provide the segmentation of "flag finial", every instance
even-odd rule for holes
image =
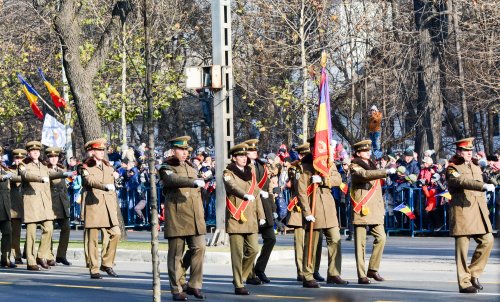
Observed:
[[[325,68],[326,66],[327,59],[327,55],[326,51],[323,51],[321,56],[321,60],[320,63],[322,68]]]

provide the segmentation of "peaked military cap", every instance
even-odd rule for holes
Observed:
[[[27,151],[23,149],[14,149],[12,152],[13,157],[16,158],[25,158],[27,154]]]
[[[45,153],[47,157],[55,156],[59,156],[60,152],[61,154],[61,149],[57,147],[52,147],[45,149]]]
[[[258,144],[259,140],[257,139],[252,139],[242,142],[248,145],[248,151],[258,151]]]
[[[242,155],[246,155],[248,150],[248,146],[246,143],[242,143],[234,146],[230,149],[230,154],[233,156]]]
[[[87,151],[90,150],[105,150],[106,148],[106,139],[102,138],[98,138],[100,139],[92,140],[90,141],[85,144],[85,148]]]
[[[306,154],[311,152],[310,149],[310,143],[306,143],[301,145],[300,145],[296,147],[296,151],[300,154]]]
[[[27,151],[37,150],[41,150],[42,149],[42,145],[41,142],[37,141],[31,141],[27,143],[26,146]]]
[[[189,136],[182,136],[180,137],[174,138],[169,140],[168,142],[170,143],[172,147],[176,148],[185,149],[189,149],[188,141],[192,138]]]
[[[466,138],[456,141],[455,144],[457,149],[468,150],[472,150],[474,149],[473,140],[474,142],[474,137],[468,137],[470,138]]]
[[[362,140],[352,145],[352,147],[355,151],[356,152],[368,151],[371,150],[371,146],[372,142],[371,140]]]

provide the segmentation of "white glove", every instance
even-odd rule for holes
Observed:
[[[212,170],[207,170],[207,171],[203,173],[203,177],[206,178],[208,178],[213,175],[211,171]]]
[[[269,193],[265,191],[260,191],[260,195],[262,198],[267,199],[269,197]]]
[[[386,170],[386,172],[388,175],[393,174],[397,173],[396,172],[396,169],[394,168],[390,168]]]
[[[265,224],[266,222],[266,220],[264,219],[260,219],[259,222],[260,227],[261,226]]]
[[[491,192],[494,192],[495,190],[495,185],[491,184],[484,184],[483,186],[483,190]]]
[[[115,187],[114,184],[106,184],[105,186],[107,191],[115,191]]]
[[[306,221],[310,222],[312,222],[310,221],[315,222],[315,217],[313,215],[309,215],[305,217]]]
[[[255,198],[253,195],[249,194],[245,194],[244,196],[244,200],[247,200],[252,202],[256,199]]]
[[[66,171],[68,172],[64,172],[63,174],[65,177],[69,177],[73,176],[74,172],[72,171]]]
[[[5,180],[10,179],[14,176],[13,175],[12,173],[5,173],[7,174],[3,175],[3,179]]]
[[[42,177],[42,182],[44,183],[48,183],[50,181],[49,177]]]
[[[274,219],[278,219],[278,214],[275,212],[273,212],[273,215]]]
[[[197,179],[194,181],[194,185],[199,188],[204,187],[205,185],[205,181],[201,179]]]
[[[317,175],[313,175],[312,178],[312,183],[321,183],[322,181],[322,180],[321,176]]]

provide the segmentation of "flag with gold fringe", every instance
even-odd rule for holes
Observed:
[[[36,90],[18,73],[17,75],[22,85],[22,89],[26,96],[30,104],[30,106],[35,116],[41,120],[43,120],[44,115],[41,109],[38,105],[38,100],[40,96]]]

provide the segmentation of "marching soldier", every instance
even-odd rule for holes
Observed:
[[[50,249],[52,239],[54,214],[52,208],[52,200],[51,200],[49,171],[48,167],[39,161],[42,144],[38,141],[29,141],[26,146],[29,156],[20,163],[18,169],[22,179],[23,185],[22,191],[23,195],[23,200],[24,222],[26,225],[26,244],[27,270],[40,271],[39,265],[45,269],[49,269],[51,265],[55,265],[55,261],[50,257],[52,257]],[[41,224],[42,234],[37,254],[35,259],[35,250],[36,232],[37,224]]]
[[[13,263],[11,263],[9,258],[11,246],[11,236],[12,232],[11,223],[11,211],[10,188],[10,180],[13,176],[8,167],[6,166],[0,160],[0,232],[2,233],[1,244],[1,255],[0,266],[6,268],[14,268],[18,266]],[[3,149],[4,148],[0,147],[0,159],[3,153]]]
[[[165,197],[165,214],[167,218],[165,226],[165,237],[168,241],[168,271],[173,301],[187,301],[187,295],[193,295],[198,299],[205,300],[205,296],[202,292],[203,264],[205,249],[205,242],[206,226],[204,218],[204,208],[200,188],[205,186],[205,181],[198,178],[196,169],[187,160],[190,136],[182,136],[169,141],[173,149],[173,156],[166,159],[165,164],[161,167],[159,172],[163,187],[163,193]],[[186,285],[181,284],[187,266],[190,266],[190,279]],[[186,243],[189,249],[183,261],[183,256]]]
[[[21,232],[21,227],[23,220],[24,213],[23,208],[22,181],[18,171],[19,165],[27,155],[27,151],[23,149],[14,149],[12,153],[14,160],[13,164],[9,167],[12,174],[10,181],[11,214],[12,237],[11,254],[15,260],[15,264],[23,264],[20,246]]]
[[[113,268],[117,246],[121,235],[118,220],[118,205],[114,182],[114,170],[104,158],[106,139],[97,139],[87,143],[88,148],[92,150],[93,156],[86,160],[81,169],[85,191],[85,213],[84,211],[85,222],[86,242],[88,246],[88,259],[91,279],[103,279],[98,270],[105,272],[110,276],[118,277]],[[106,248],[103,247],[101,259],[101,265],[99,266],[99,259],[98,239],[100,231],[104,231],[109,237],[109,241]]]
[[[302,170],[303,172],[300,176],[297,189],[298,193],[299,204],[303,210],[302,212],[303,216],[307,222],[314,222],[313,230],[310,229],[310,224],[306,224],[304,255],[312,254],[312,263],[308,266],[308,258],[304,256],[303,263],[303,287],[308,288],[319,288],[320,286],[316,281],[313,276],[315,264],[316,253],[322,253],[317,249],[320,232],[326,236],[328,252],[328,268],[327,283],[345,285],[349,283],[340,277],[342,256],[341,253],[341,241],[339,225],[337,217],[335,202],[331,193],[331,186],[340,186],[341,182],[341,177],[334,165],[330,170],[330,174],[328,178],[324,178],[319,175],[315,174],[315,169],[313,165],[313,155],[310,153],[301,159]],[[314,216],[312,213],[311,204],[311,198],[314,188],[314,184],[317,184]],[[311,231],[313,234],[312,250],[309,250],[308,240]],[[308,139],[313,149],[314,138]]]
[[[395,168],[385,169],[377,169],[376,164],[370,159],[371,155],[371,140],[364,140],[356,143],[352,146],[355,152],[353,160],[350,167],[352,184],[351,198],[353,214],[353,221],[355,236],[355,256],[357,268],[358,284],[369,284],[372,282],[367,278],[372,278],[378,281],[384,281],[384,278],[378,273],[386,239],[384,224],[385,209],[380,180],[386,178],[388,174],[395,174]],[[365,270],[365,257],[367,226],[374,237],[373,250],[369,263],[368,271]]]
[[[297,281],[302,282],[304,281],[303,277],[304,273],[303,267],[304,241],[305,232],[302,214],[302,209],[298,202],[298,182],[303,171],[300,161],[305,156],[310,153],[310,144],[306,143],[296,147],[296,150],[300,159],[293,163],[289,169],[289,179],[291,183],[291,192],[290,201],[288,205],[287,226],[294,229],[294,244],[295,260],[297,271]],[[321,254],[323,237],[323,233],[320,232],[317,244],[317,251],[314,263],[315,264],[313,278],[317,281],[324,281],[324,278],[319,274],[319,270],[321,259]]]
[[[262,236],[263,242],[259,257],[258,257],[254,268],[246,281],[247,284],[251,284],[258,285],[262,283],[270,283],[270,279],[266,276],[265,271],[271,254],[276,241],[276,237],[274,231],[274,219],[278,218],[276,211],[276,204],[274,200],[272,189],[270,187],[269,173],[266,164],[258,158],[258,139],[252,139],[244,142],[248,147],[247,151],[248,163],[256,177],[257,185],[260,190],[260,197],[265,215],[266,223],[262,225],[259,225],[259,232]]]
[[[68,246],[70,234],[70,216],[69,211],[70,205],[65,178],[74,176],[72,171],[65,171],[64,167],[59,162],[59,155],[61,151],[60,148],[48,148],[44,151],[49,161],[48,165],[51,182],[52,206],[56,221],[60,228],[60,234],[59,243],[55,260],[58,262],[68,266],[72,264],[66,259],[66,254]]]
[[[248,277],[252,270],[254,261],[258,253],[258,233],[259,225],[263,225],[266,223],[264,211],[260,199],[260,190],[258,186],[256,177],[248,163],[247,152],[248,148],[247,144],[242,143],[232,147],[230,153],[232,156],[231,162],[224,171],[224,182],[226,193],[226,231],[229,235],[233,276],[233,282],[236,295],[250,295],[249,291],[245,288],[243,283]]]
[[[485,196],[485,191],[494,192],[495,185],[483,183],[482,172],[477,161],[472,158],[473,142],[474,138],[465,138],[455,142],[456,146],[456,155],[450,159],[446,174],[450,193],[453,197],[450,204],[450,235],[455,238],[455,255],[459,293],[476,293],[484,288],[479,281],[479,277],[483,271],[486,265],[493,246],[492,228]],[[470,238],[476,241],[477,245],[470,264],[467,264],[467,258]]]

